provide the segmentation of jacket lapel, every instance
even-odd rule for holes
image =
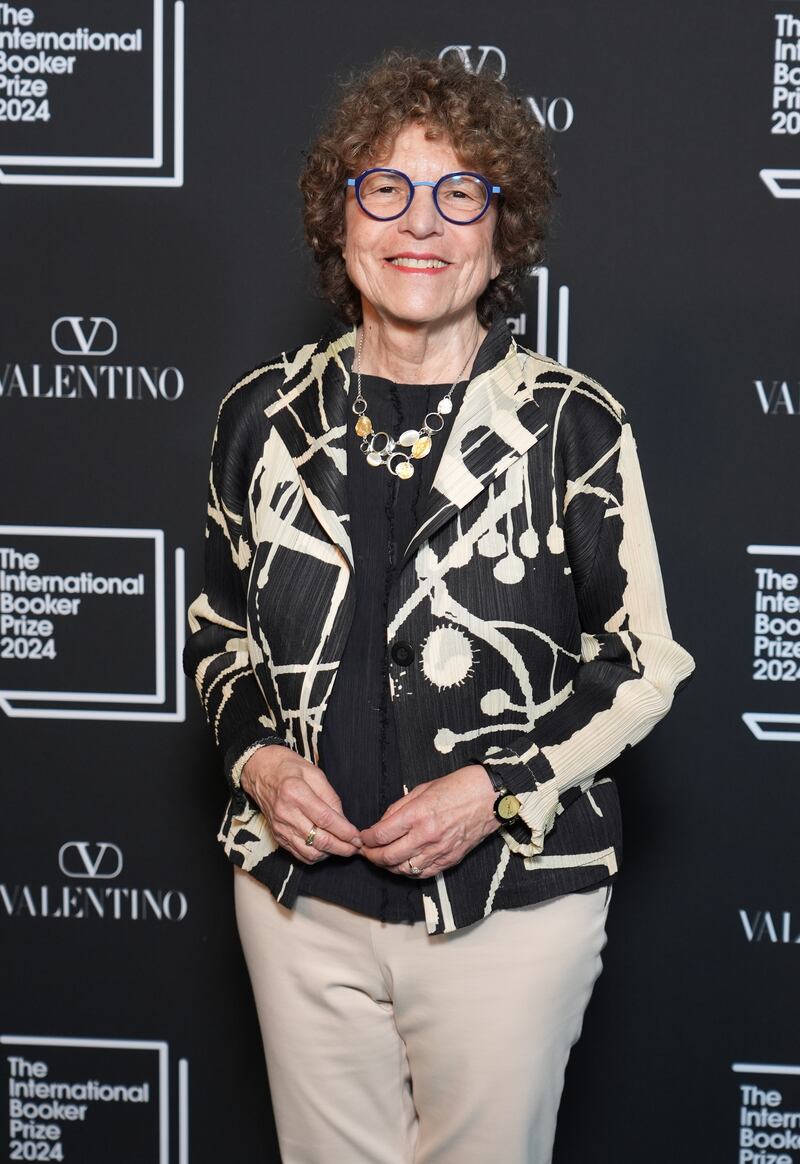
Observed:
[[[284,358],[284,382],[274,402],[266,410],[288,450],[300,477],[305,498],[328,537],[343,553],[352,571],[354,566],[349,524],[347,485],[346,428],[350,412],[348,400],[353,353],[354,329],[333,325],[320,342],[300,348],[291,359]]]
[[[534,396],[534,361],[522,362],[505,320],[497,316],[478,353],[460,409],[456,415],[417,527],[404,551],[402,566],[413,556],[417,547],[522,456],[547,429]],[[346,429],[355,419],[351,409],[351,381],[355,336],[354,328],[335,325],[319,344],[303,347],[285,367],[285,382],[275,403],[267,410],[285,443],[300,476],[306,500],[331,541],[338,546],[353,570],[347,494]]]
[[[504,319],[497,319],[480,349],[460,408],[455,418],[417,527],[403,555],[402,566],[412,557],[420,543],[430,536],[507,469],[536,442],[548,427],[541,417],[538,402],[534,399],[533,376],[526,374],[515,343]]]

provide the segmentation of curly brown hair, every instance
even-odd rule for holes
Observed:
[[[487,326],[495,309],[506,309],[517,300],[521,281],[531,266],[541,260],[552,199],[557,192],[547,134],[532,113],[529,103],[514,96],[497,76],[470,73],[458,59],[427,59],[393,50],[371,68],[344,81],[340,103],[309,150],[299,184],[304,200],[303,215],[306,239],[319,266],[318,275],[321,292],[347,322],[358,323],[361,317],[361,295],[348,277],[341,251],[344,244],[344,206],[346,181],[389,154],[398,132],[410,123],[425,124],[428,138],[445,135],[464,165],[502,186],[493,246],[502,269],[481,295],[477,306],[480,322]]]

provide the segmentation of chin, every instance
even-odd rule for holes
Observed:
[[[406,299],[400,302],[394,301],[385,302],[381,307],[382,311],[399,321],[411,324],[435,324],[448,318],[463,315],[466,306],[457,307],[451,304],[443,305],[417,300],[410,301]]]

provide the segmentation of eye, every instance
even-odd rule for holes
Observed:
[[[449,205],[459,204],[465,207],[482,206],[486,200],[486,192],[482,184],[476,179],[466,175],[459,175],[449,179],[439,188],[439,199]]]
[[[360,189],[361,197],[366,199],[387,200],[407,197],[407,190],[404,184],[394,175],[383,173],[376,173],[367,176],[362,183]]]
[[[462,189],[453,189],[447,192],[446,197],[453,201],[465,201],[467,202],[482,201],[482,199],[478,199],[475,192],[473,191]]]

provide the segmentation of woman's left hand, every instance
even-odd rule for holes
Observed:
[[[497,795],[485,769],[481,765],[471,764],[434,780],[420,784],[400,799],[389,805],[380,820],[360,833],[363,843],[361,855],[393,872],[409,876],[409,861],[422,870],[421,877],[433,876],[457,863],[482,840],[500,827],[492,810]]]

